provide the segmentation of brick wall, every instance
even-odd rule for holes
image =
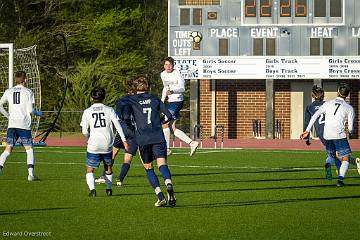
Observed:
[[[225,138],[232,139],[242,139],[253,138],[252,127],[252,120],[257,119],[261,121],[261,136],[265,136],[265,80],[216,80],[216,124],[224,125],[225,129]],[[290,139],[290,112],[291,80],[274,80],[274,87],[275,120],[280,120],[281,124],[281,137],[285,139]],[[203,127],[204,138],[209,138],[211,134],[211,96],[212,98],[211,80],[200,80],[199,112],[200,122]],[[360,120],[358,116],[360,109],[360,81],[356,80],[349,80],[351,91],[350,102],[355,110],[355,137],[359,138],[359,133]]]

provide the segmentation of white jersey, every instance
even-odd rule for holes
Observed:
[[[179,102],[184,100],[183,93],[185,91],[184,80],[180,74],[178,70],[174,69],[171,73],[166,72],[165,70],[161,73],[161,77],[163,84],[164,87],[162,93],[162,97],[161,99],[164,103],[166,96],[166,91],[169,90],[174,92],[170,95],[168,95],[168,102]]]
[[[90,153],[100,154],[103,153],[108,153],[112,151],[113,142],[114,140],[113,125],[114,125],[122,140],[122,141],[126,141],[123,131],[119,123],[119,120],[113,108],[111,108],[101,103],[95,103],[90,107],[86,109],[83,113],[82,118],[80,125],[82,128],[82,132],[85,136],[89,136],[87,147],[87,151]]]
[[[318,109],[312,117],[306,129],[306,131],[310,132],[311,127],[320,115],[324,113],[325,115],[324,135],[324,139],[328,140],[337,139],[341,139],[346,138],[345,125],[347,121],[348,125],[348,129],[350,133],[353,132],[354,112],[353,107],[346,102],[343,98],[337,97],[337,98],[326,102]]]
[[[20,84],[6,90],[0,100],[0,111],[4,116],[8,118],[8,128],[16,128],[28,130],[31,130],[31,114],[33,110],[34,96],[32,91],[21,84]],[[7,102],[8,104],[8,113],[2,106]]]

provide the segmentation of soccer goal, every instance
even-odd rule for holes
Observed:
[[[35,101],[34,108],[40,111],[41,107],[41,90],[39,69],[38,68],[36,54],[36,45],[26,48],[18,49],[14,49],[13,44],[7,44],[0,44],[0,93],[1,97],[6,89],[12,87],[14,84],[13,78],[14,76],[14,72],[21,70],[26,72],[27,76],[27,87],[31,89],[34,93]],[[4,116],[0,114],[0,131],[2,136],[6,136],[7,124],[7,120]],[[39,124],[39,117],[33,116],[32,123],[32,132],[33,136],[36,136],[38,130]]]

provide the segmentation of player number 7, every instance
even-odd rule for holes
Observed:
[[[151,124],[151,113],[152,109],[150,108],[143,108],[143,113],[146,114],[147,114],[147,124]]]
[[[336,109],[334,113],[335,116],[341,104],[339,103],[335,103]]]

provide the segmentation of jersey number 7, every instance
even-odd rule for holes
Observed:
[[[147,114],[147,124],[151,124],[151,113],[152,109],[150,108],[143,108],[143,113],[146,114]]]

